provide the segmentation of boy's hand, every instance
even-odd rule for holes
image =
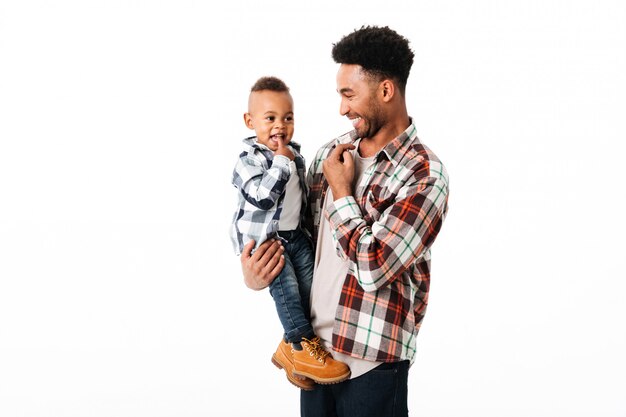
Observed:
[[[285,143],[286,139],[281,139],[283,140],[278,140],[278,148],[274,153],[274,155],[282,155],[288,158],[293,161],[295,159],[295,155],[293,153]]]

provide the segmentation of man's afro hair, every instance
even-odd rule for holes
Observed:
[[[364,26],[341,38],[339,42],[333,45],[332,56],[335,62],[341,64],[353,64],[360,65],[368,74],[378,77],[395,79],[399,84],[400,90],[404,92],[413,61],[414,55],[409,46],[409,41],[388,27]]]

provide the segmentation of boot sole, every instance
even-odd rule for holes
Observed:
[[[293,373],[294,377],[301,378],[307,378],[311,379],[315,382],[322,385],[330,385],[340,383],[348,379],[351,375],[351,371],[349,371],[345,374],[337,377],[320,379],[320,378],[314,375],[306,373],[299,373],[295,371]]]
[[[310,391],[314,390],[314,387],[300,385],[303,383],[298,381],[304,381],[306,377],[301,377],[296,375],[292,373],[293,377],[292,379],[288,372],[285,368],[285,365],[281,363],[275,355],[272,355],[271,362],[279,369],[285,369],[285,374],[289,382],[293,385],[301,389],[306,391]]]

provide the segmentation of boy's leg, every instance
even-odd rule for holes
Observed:
[[[284,330],[284,336],[272,358],[272,362],[279,368],[285,370],[287,378],[291,383],[304,390],[314,389],[314,382],[308,378],[298,377],[293,374],[294,368],[294,361],[292,351],[292,342],[300,342],[303,336],[310,337],[314,334],[309,319],[309,313],[304,310],[302,306],[297,279],[289,253],[291,248],[288,241],[285,245],[285,265],[282,271],[270,285],[270,293],[275,301],[276,309]]]
[[[304,313],[307,319],[310,320],[310,296],[312,284],[315,258],[312,244],[307,236],[302,232],[298,231],[298,237],[293,240],[290,255],[291,262],[297,278],[299,292]]]
[[[286,371],[294,378],[304,379],[309,378],[319,383],[326,384],[336,383],[347,379],[350,374],[350,370],[345,364],[335,361],[323,347],[320,340],[315,335],[309,320],[310,314],[308,309],[313,266],[313,260],[308,238],[300,231],[285,232],[289,240],[284,244],[285,250],[285,265],[280,275],[270,286],[270,291],[275,300],[281,319],[284,323],[286,340],[294,346],[289,357],[286,353],[282,356],[290,361],[291,370]],[[280,344],[278,349],[272,358],[284,368],[288,365],[280,360],[281,354],[280,350],[286,347]],[[304,291],[306,314],[303,305],[300,290]],[[301,283],[296,274],[301,273],[305,278]],[[295,270],[294,265],[298,266],[298,271]]]
[[[274,301],[279,318],[283,327],[285,340],[291,343],[296,342],[300,342],[302,337],[310,337],[314,334],[308,318],[309,314],[303,309],[295,270],[291,260],[290,251],[290,243],[286,243],[284,255],[285,257],[285,264],[281,272],[270,285],[269,289]]]
[[[350,373],[348,366],[341,362],[335,361],[323,346],[321,340],[312,333],[310,337],[304,334],[300,347],[295,346],[293,354],[294,367],[293,376],[310,378],[320,384],[333,384],[343,381],[349,377]],[[301,300],[307,319],[310,319],[310,295],[313,275],[314,257],[310,240],[301,230],[290,232],[291,238],[289,247],[291,264],[297,277]]]

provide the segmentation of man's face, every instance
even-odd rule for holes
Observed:
[[[341,64],[337,74],[337,90],[341,97],[340,114],[348,117],[351,121],[355,130],[360,138],[372,138],[381,128],[386,122],[384,115],[376,94],[379,84],[364,73],[361,66],[349,64]]]
[[[281,141],[285,144],[290,142],[294,132],[294,125],[293,102],[291,95],[287,92],[278,92],[266,90],[251,92],[249,100],[249,109],[248,113],[244,114],[244,120],[248,128],[255,130],[257,138],[257,142],[263,144],[273,151],[278,150],[278,142]]]

